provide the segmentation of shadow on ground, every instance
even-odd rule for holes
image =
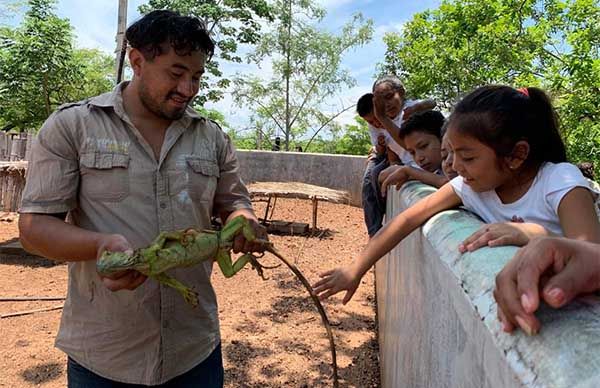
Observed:
[[[22,371],[21,375],[25,381],[34,384],[42,384],[49,381],[54,380],[61,376],[64,370],[64,364],[54,363],[48,363],[36,365]]]

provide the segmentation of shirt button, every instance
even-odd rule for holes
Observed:
[[[160,208],[163,209],[164,209],[168,206],[167,205],[165,202],[161,202],[160,204]]]

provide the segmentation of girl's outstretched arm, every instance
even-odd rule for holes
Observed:
[[[422,199],[412,206],[396,216],[381,229],[369,242],[364,249],[354,261],[345,267],[340,267],[320,274],[321,279],[314,285],[315,292],[323,300],[343,290],[347,291],[343,299],[345,305],[352,297],[365,273],[383,256],[394,248],[404,238],[431,217],[441,211],[456,207],[462,202],[450,184],[446,184],[434,193]]]
[[[562,198],[558,207],[558,214],[561,226],[565,237],[580,240],[600,243],[600,225],[597,214],[594,208],[593,196],[587,188],[579,187],[575,187]]]

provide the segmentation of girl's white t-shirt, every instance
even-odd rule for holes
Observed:
[[[502,203],[495,190],[483,192],[474,192],[464,181],[462,177],[458,176],[450,181],[455,193],[461,198],[464,207],[481,217],[486,223],[505,222],[526,222],[535,223],[542,226],[555,235],[564,236],[558,216],[558,208],[563,197],[575,187],[583,187],[591,191],[595,201],[600,193],[592,188],[577,167],[569,163],[556,163],[546,162],[540,168],[529,190],[515,202],[507,204]]]

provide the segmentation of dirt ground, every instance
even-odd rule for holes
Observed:
[[[303,287],[286,267],[268,270],[268,281],[263,281],[248,267],[231,279],[225,279],[215,267],[213,279],[219,302],[226,387],[331,387],[331,360],[326,333],[319,316]],[[54,388],[66,386],[66,356],[52,345],[60,321],[60,309],[17,317],[0,319],[0,387],[41,387]],[[371,271],[350,303],[344,307],[339,296],[324,304],[334,329],[341,387],[379,387],[379,366],[375,314],[374,277]],[[318,226],[321,232],[314,236],[270,236],[271,240],[287,259],[294,262],[312,284],[317,280],[319,272],[349,261],[367,241],[360,208],[319,202]],[[62,296],[66,294],[67,277],[66,264],[50,265],[45,261],[31,262],[0,257],[0,297],[17,296]],[[273,219],[310,223],[312,215],[311,202],[302,200],[278,199]],[[61,305],[60,301],[37,302],[0,302],[0,314]],[[15,214],[0,214],[0,244],[17,236],[17,219]],[[264,211],[264,203],[258,201],[254,207],[260,216]],[[261,261],[266,265],[276,264],[276,259],[266,257]]]

